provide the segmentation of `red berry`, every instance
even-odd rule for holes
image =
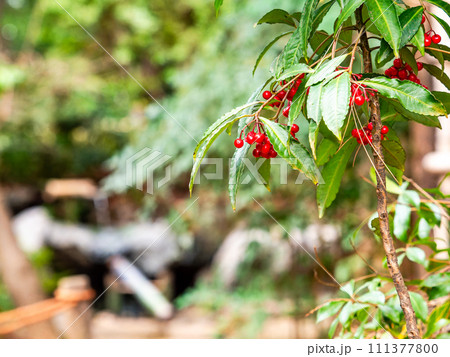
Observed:
[[[408,76],[408,80],[413,81],[411,82],[415,82],[417,80],[417,76],[413,73]]]
[[[410,65],[408,64],[406,64],[405,67],[406,70],[410,72],[412,71],[412,69]]]
[[[269,99],[271,98],[272,94],[270,91],[264,91],[262,95],[264,99],[268,100]]]
[[[261,156],[261,151],[255,148],[253,151],[253,155],[256,159],[257,158]]]
[[[421,62],[417,62],[417,66],[419,71],[423,69],[423,63]]]
[[[424,45],[427,47],[431,45],[432,41],[431,37],[429,35],[425,35]]]
[[[288,93],[287,99],[291,101],[292,101],[292,100],[295,95],[297,91],[297,88],[291,88],[289,92]]]
[[[395,68],[401,68],[403,65],[403,63],[401,59],[399,58],[398,58],[394,60],[393,64]]]
[[[386,134],[389,132],[389,128],[387,126],[383,126],[381,129],[381,134],[385,135]]]
[[[426,18],[424,14],[423,14],[421,23],[424,24],[426,20]]]
[[[251,145],[255,142],[256,138],[256,136],[254,132],[252,131],[248,133],[246,138],[246,142]]]
[[[265,134],[261,133],[256,133],[255,137],[255,141],[258,143],[260,143],[264,142],[265,138]]]
[[[421,84],[421,82],[419,78],[417,78],[413,81],[416,82],[414,83]]]
[[[305,73],[302,73],[299,77],[299,79],[303,79],[305,77]]]
[[[362,96],[356,96],[354,100],[355,104],[359,106],[363,105],[365,102],[365,98]]]
[[[286,91],[283,90],[281,91],[277,94],[275,98],[279,100],[283,100],[286,96]]]
[[[261,154],[263,155],[267,155],[270,151],[272,148],[271,144],[268,144],[268,143],[264,145],[263,146],[261,150]]]
[[[384,135],[382,133],[381,138],[381,140],[384,140]]]
[[[403,80],[407,78],[407,72],[404,70],[400,70],[398,73],[398,75],[399,79]]]
[[[431,38],[433,43],[438,44],[441,42],[441,36],[437,34],[433,35],[435,36],[431,36],[433,37]]]
[[[277,153],[274,149],[271,149],[268,156],[271,158],[273,158],[277,157],[278,154]]]
[[[287,107],[283,109],[283,115],[286,117],[290,116],[289,115],[290,107],[290,105],[288,106]]]
[[[238,138],[234,141],[234,146],[237,148],[242,148],[244,144],[244,141],[242,139]]]
[[[293,124],[291,127],[290,132],[293,134],[297,133],[298,131],[299,133],[299,126],[297,124]]]
[[[370,132],[371,131],[373,130],[373,123],[369,122],[371,123],[368,123],[367,128]]]
[[[358,128],[357,130],[356,128],[352,130],[351,134],[354,138],[358,138]]]

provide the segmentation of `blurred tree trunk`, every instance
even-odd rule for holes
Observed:
[[[11,227],[11,221],[7,206],[5,202],[1,188],[0,189],[0,274],[4,283],[16,306],[22,306],[37,302],[47,298],[42,290],[37,274],[21,249],[19,248]],[[30,338],[56,338],[57,336],[50,321],[46,321],[28,327],[18,332],[17,337]]]

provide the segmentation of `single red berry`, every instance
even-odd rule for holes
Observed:
[[[423,87],[424,88],[428,90],[429,89],[426,85],[422,85]]]
[[[386,134],[389,132],[389,128],[387,126],[383,126],[381,129],[381,134],[385,135]]]
[[[425,35],[424,44],[427,47],[431,45],[432,41],[431,37],[429,35]]]
[[[417,62],[417,66],[419,71],[421,71],[423,68],[423,63],[421,62]]]
[[[272,94],[270,91],[264,91],[262,95],[264,99],[268,100],[269,99],[271,98]]]
[[[292,100],[295,95],[297,91],[297,88],[291,88],[289,92],[288,93],[287,99],[291,101],[292,101]]]
[[[414,83],[421,84],[421,82],[419,78],[417,78],[413,81],[416,82]]]
[[[365,102],[365,98],[362,96],[356,96],[354,100],[355,104],[359,106],[363,105]]]
[[[358,138],[358,129],[354,128],[356,129],[353,129],[351,133],[352,137],[357,138]]]
[[[411,82],[416,82],[414,81],[418,78],[417,77],[414,73],[412,73],[408,76],[408,80],[413,81]]]
[[[437,34],[433,35],[435,36],[431,36],[433,37],[431,38],[433,43],[438,44],[441,42],[441,36]]]
[[[261,151],[255,148],[253,151],[253,155],[256,159],[257,158],[261,156]]]
[[[279,100],[283,100],[286,96],[286,91],[283,90],[281,91],[277,94],[275,98]]]
[[[242,148],[244,144],[244,141],[242,139],[238,138],[234,141],[234,146],[237,148]]]
[[[303,79],[305,77],[305,73],[302,73],[299,77],[299,79]]]
[[[278,156],[277,152],[273,149],[271,149],[269,153],[269,156],[272,158],[274,158]]]
[[[393,64],[395,68],[401,68],[403,65],[403,61],[399,58],[398,58],[394,60]]]
[[[255,137],[255,141],[260,144],[260,143],[264,142],[265,138],[265,134],[261,133],[256,133]]]
[[[406,64],[405,67],[406,70],[410,72],[412,71],[412,69],[410,65],[408,64]]]
[[[384,140],[384,136],[385,135],[381,134],[381,140]]]
[[[404,70],[400,70],[398,73],[398,75],[399,79],[403,80],[407,78],[407,72]]]
[[[270,151],[272,147],[271,144],[267,144],[263,145],[263,146],[261,150],[261,154],[263,155],[267,155]]]
[[[247,134],[246,141],[247,143],[251,145],[255,142],[256,138],[255,133],[252,131],[251,131]]]
[[[426,16],[423,14],[421,23],[424,24],[426,20]]]
[[[299,126],[297,124],[293,124],[291,127],[290,132],[291,130],[291,133],[295,134],[299,132]]]
[[[287,107],[283,109],[283,115],[286,117],[290,116],[289,115],[290,107],[290,105],[288,106]]]
[[[373,130],[373,123],[369,122],[371,123],[368,123],[367,128],[370,132],[371,131]]]

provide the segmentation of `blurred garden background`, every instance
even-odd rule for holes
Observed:
[[[285,27],[279,26],[255,25],[259,18],[274,7],[297,12],[300,3],[287,0],[254,0],[226,1],[217,18],[212,0],[143,1],[95,0],[0,0],[0,188],[2,203],[0,215],[0,313],[51,298],[61,281],[94,289],[96,300],[90,309],[88,301],[37,323],[20,325],[3,336],[10,337],[155,338],[251,338],[326,338],[329,322],[315,323],[315,316],[305,314],[339,292],[339,286],[325,273],[324,267],[341,283],[372,273],[370,266],[383,270],[383,249],[365,223],[375,210],[376,200],[368,173],[371,164],[362,152],[355,159],[355,170],[349,170],[336,203],[328,211],[324,220],[318,221],[313,183],[296,184],[296,173],[289,174],[287,186],[274,177],[270,191],[253,181],[240,189],[236,213],[230,206],[227,190],[227,163],[223,180],[202,180],[190,198],[188,184],[194,147],[206,128],[226,111],[246,102],[253,90],[264,83],[274,54],[279,52],[283,42],[273,47],[252,76],[253,64],[266,44]],[[436,129],[398,121],[394,126],[409,152],[405,173],[426,188],[436,186],[446,172],[423,167],[423,157],[436,150]],[[169,157],[170,181],[150,194],[137,186],[147,177],[135,177],[134,185],[127,184],[127,160],[148,147]],[[220,137],[208,156],[232,157],[234,135]],[[401,266],[406,277],[412,279],[423,272],[406,261]],[[318,30],[328,32],[334,25],[326,17]],[[435,89],[424,72],[422,82]],[[133,261],[136,271],[123,268]]]

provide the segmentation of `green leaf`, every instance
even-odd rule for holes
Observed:
[[[297,29],[296,29],[285,47],[283,54],[283,65],[285,69],[290,67],[295,64],[299,63],[301,57],[307,58],[307,47],[312,27],[313,16],[313,12],[316,7],[318,3],[318,0],[311,0],[305,2],[304,10],[303,10],[299,25]]]
[[[308,65],[301,63],[292,66],[287,69],[288,70],[283,71],[281,76],[276,79],[278,80],[282,80],[288,78],[293,77],[299,74],[306,73],[310,73],[314,72]]]
[[[386,41],[389,43],[393,50],[396,57],[399,57],[399,51],[402,34],[401,26],[394,6],[392,0],[366,0],[365,3],[368,9],[370,18],[377,28],[383,35]]]
[[[341,148],[325,165],[322,171],[322,176],[325,183],[318,186],[317,191],[317,200],[319,211],[319,217],[323,217],[326,208],[328,208],[334,200],[339,190],[342,178],[346,168],[346,166],[357,144],[355,140],[350,140],[341,147]]]
[[[407,256],[409,260],[427,267],[429,262],[428,261],[425,253],[421,248],[413,247],[408,247],[406,250],[406,256]]]
[[[450,25],[445,21],[433,13],[430,12],[429,14],[431,14],[438,22],[446,32],[448,37],[450,37]]]
[[[303,145],[296,141],[289,142],[290,136],[285,127],[279,124],[265,118],[259,118],[265,126],[266,132],[272,145],[273,145],[275,150],[281,158],[288,162],[291,167],[304,173],[306,177],[312,180],[314,184],[318,183],[321,176],[319,171],[310,153]]]
[[[216,16],[218,16],[219,10],[220,8],[223,4],[223,0],[215,0],[214,5],[216,12]]]
[[[422,26],[421,26],[415,36],[411,39],[411,43],[418,49],[422,56],[426,55],[425,54],[425,48],[424,44],[425,32]]]
[[[433,116],[429,116],[417,114],[406,110],[401,104],[395,101],[389,100],[389,103],[394,107],[397,112],[401,114],[404,118],[415,121],[419,123],[427,126],[441,128],[441,124],[440,123],[439,118]]]
[[[270,178],[271,166],[270,159],[266,159],[263,163],[258,170],[258,172],[261,176],[262,177],[264,186],[266,187],[269,192],[271,191],[270,188]]]
[[[384,316],[385,316],[395,323],[399,323],[401,318],[401,312],[392,307],[388,305],[380,305],[379,308]]]
[[[331,81],[324,87],[321,102],[321,109],[324,122],[333,134],[341,141],[341,132],[340,132],[349,111],[350,89],[350,75],[348,72],[344,72],[339,76]]]
[[[376,61],[378,68],[382,67],[383,66],[388,62],[394,58],[393,50],[392,49],[387,42],[383,39],[382,39],[380,43],[380,48],[376,56]]]
[[[345,301],[330,301],[323,306],[318,310],[316,319],[316,323],[318,323],[338,313],[342,306],[344,305]]]
[[[417,318],[421,319],[422,321],[426,321],[428,314],[428,309],[427,304],[423,297],[419,294],[414,292],[409,292],[413,309],[415,311]]]
[[[319,126],[313,121],[311,121],[309,125],[309,141],[312,152],[314,158],[316,158],[316,145],[318,137],[319,131]]]
[[[450,273],[440,273],[438,274],[432,275],[425,279],[421,284],[421,286],[430,287],[436,287],[440,285],[446,285],[450,284]]]
[[[324,86],[321,82],[310,87],[309,93],[307,99],[307,110],[308,118],[313,120],[316,123],[320,123],[322,117],[321,102],[322,94]]]
[[[330,79],[339,74],[338,72],[335,72],[335,69],[347,58],[348,54],[346,54],[337,57],[327,62],[320,64],[315,68],[315,72],[310,75],[304,87],[308,87],[320,82],[329,77]]]
[[[408,203],[401,199],[403,196],[399,196],[398,202],[395,207],[394,224],[394,228],[393,232],[396,237],[401,241],[406,242],[408,237],[407,233],[410,226],[411,212],[411,208]]]
[[[353,0],[347,2],[341,12],[334,26],[335,34],[339,28],[351,15],[355,13],[356,9],[361,6],[364,2],[364,0]]]
[[[432,228],[428,222],[424,218],[420,218],[418,226],[417,236],[418,234],[419,239],[424,239],[430,236],[430,232]]]
[[[273,9],[264,15],[257,23],[257,25],[264,24],[262,23],[275,24],[280,23],[282,24],[286,24],[295,27],[295,24],[292,18],[289,13],[284,10],[280,9]]]
[[[383,96],[389,98],[398,100],[407,110],[419,114],[434,116],[446,115],[447,113],[442,104],[427,90],[420,85],[417,84],[410,81],[401,81],[397,79],[391,79],[384,77],[376,77],[369,79],[365,79],[363,83],[376,90]]]
[[[327,13],[334,4],[334,1],[329,1],[329,2],[322,5],[318,8],[315,11],[313,17],[313,22],[311,28],[311,32],[312,34],[316,32],[317,28],[319,27]]]
[[[423,63],[423,67],[433,76],[437,79],[449,89],[450,89],[450,79],[447,75],[447,74],[437,67],[433,65],[429,64]]]
[[[302,109],[304,102],[306,98],[306,91],[305,91],[300,87],[297,92],[298,94],[298,91],[302,91],[300,95],[296,98],[294,98],[298,95],[294,96],[294,97],[289,113],[288,122],[288,126],[292,126],[294,122],[301,114]]]
[[[445,92],[433,91],[433,95],[442,103],[448,112],[450,112],[450,93]]]
[[[248,143],[244,142],[244,146],[242,148],[236,149],[234,154],[231,160],[229,172],[229,191],[230,199],[233,210],[236,210],[236,201],[237,193],[238,189],[245,166],[243,162],[244,158],[246,157],[249,150],[251,146]]]
[[[247,108],[252,107],[259,102],[254,102],[252,103],[248,103],[240,107],[234,109],[223,116],[214,123],[208,129],[204,134],[202,138],[195,149],[194,154],[194,162],[191,174],[190,182],[189,187],[191,195],[192,193],[195,177],[200,167],[202,161],[206,155],[208,150],[212,144],[222,132],[226,130],[228,126],[238,120],[240,119],[235,115]]]
[[[333,338],[337,327],[339,323],[339,320],[336,318],[331,324],[328,330],[328,336],[331,340]]]
[[[436,307],[430,314],[427,321],[427,328],[426,332],[423,337],[425,338],[429,338],[436,332],[441,328],[440,322],[444,319],[448,319],[449,318],[450,308],[450,301],[448,301],[443,304],[439,306]]]
[[[345,325],[349,319],[351,315],[352,311],[352,304],[351,302],[347,302],[342,309],[338,317],[339,321],[342,325]]]
[[[259,64],[264,56],[271,47],[280,39],[288,34],[290,34],[293,32],[291,31],[287,32],[286,32],[274,38],[263,50],[259,55],[255,63],[252,74],[254,75],[255,72]]]
[[[404,171],[404,167],[406,159],[406,155],[404,150],[402,146],[398,141],[392,140],[386,140],[388,139],[382,141],[382,144],[384,156],[384,160],[387,165],[391,166],[400,170]]]
[[[446,14],[450,14],[450,5],[448,2],[441,0],[426,0],[426,2],[427,2],[441,8]]]
[[[432,49],[436,49],[440,46],[432,43],[431,46],[427,47],[426,48],[426,53],[433,57],[437,59],[441,66],[443,72],[445,68],[445,60],[444,53],[443,53],[439,51],[435,51]]]
[[[409,66],[410,65],[416,75],[418,74],[418,71],[417,62],[414,56],[411,52],[407,47],[403,47],[405,48],[401,48],[400,53],[402,60],[406,62]]]
[[[330,140],[325,138],[320,144],[318,147],[317,152],[316,165],[321,166],[328,162],[331,156],[335,154],[339,146],[336,142]]]
[[[384,294],[379,291],[371,291],[373,292],[369,292],[357,298],[358,302],[365,302],[375,304],[384,304],[385,302],[385,298]]]
[[[410,8],[400,14],[399,18],[400,24],[402,28],[402,32],[401,39],[399,47],[400,48],[404,47],[416,34],[421,26],[421,22],[423,13],[423,8],[421,5],[416,7]]]

